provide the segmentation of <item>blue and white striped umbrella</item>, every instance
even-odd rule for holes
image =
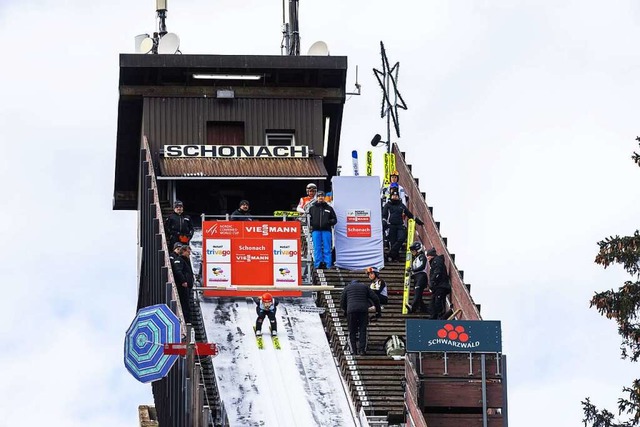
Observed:
[[[162,346],[166,343],[180,343],[180,323],[178,318],[166,304],[158,304],[140,309],[127,331],[125,336],[124,363],[128,371],[139,381],[145,383],[156,381],[166,376],[175,362],[178,356],[164,354]]]

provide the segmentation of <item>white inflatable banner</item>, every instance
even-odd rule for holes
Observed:
[[[338,222],[334,228],[335,236],[336,264],[339,268],[353,270],[373,267],[382,268],[384,264],[382,224],[381,220],[380,179],[376,176],[337,176],[332,179],[333,207],[336,213]]]

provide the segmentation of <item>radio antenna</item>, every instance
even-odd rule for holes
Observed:
[[[288,13],[289,23],[285,22],[285,0],[283,0],[282,7],[282,19],[283,23],[282,30],[283,36],[281,44],[281,52],[291,56],[300,56],[300,51],[299,20],[298,14],[299,6],[299,0],[289,0],[289,15]]]
[[[142,34],[135,37],[135,47],[136,53],[147,54],[172,54],[181,53],[179,50],[180,39],[176,34],[167,32],[166,20],[168,8],[167,7],[168,0],[156,0],[156,10],[158,22],[158,31],[153,33],[153,37],[146,34]]]

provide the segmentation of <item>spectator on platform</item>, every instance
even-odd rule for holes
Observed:
[[[414,216],[400,200],[399,192],[392,191],[390,201],[385,204],[382,213],[383,228],[389,229],[389,237],[390,247],[387,258],[387,262],[395,262],[399,261],[399,252],[407,237],[407,232],[404,223],[403,215],[409,218],[414,218]],[[425,224],[419,218],[415,218],[415,222],[419,225]]]
[[[270,327],[270,332],[272,336],[277,336],[277,325],[276,314],[278,301],[273,298],[272,294],[268,293],[264,293],[257,302],[254,300],[256,304],[256,312],[258,316],[256,320],[255,329],[255,333],[258,337],[262,335],[262,325],[265,317],[269,317]]]
[[[337,222],[337,218],[334,209],[325,202],[325,193],[322,191],[317,191],[317,199],[309,209],[310,223],[312,231],[312,238],[314,249],[314,268],[332,268],[332,228]]]
[[[174,258],[172,266],[181,306],[186,323],[191,323],[191,317],[190,302],[192,291],[194,284],[194,276],[190,259],[191,251],[189,245],[183,245],[180,249],[180,256]]]
[[[250,212],[249,207],[249,202],[246,200],[241,200],[239,204],[239,208],[237,209],[231,214],[230,219],[233,221],[252,221],[253,219]]]
[[[317,186],[313,183],[309,183],[306,188],[307,195],[301,198],[296,209],[296,211],[302,214],[306,214],[311,202],[315,201],[317,192]]]
[[[446,311],[446,298],[451,292],[451,287],[450,278],[446,268],[443,255],[438,255],[434,247],[427,251],[426,256],[429,263],[429,286],[432,292],[433,292],[431,306],[431,319],[437,320],[442,318]]]
[[[352,353],[356,355],[366,355],[367,341],[367,331],[369,319],[369,308],[370,300],[374,304],[376,312],[376,318],[381,318],[381,308],[379,299],[375,292],[368,286],[364,283],[354,280],[344,288],[341,298],[341,308],[346,314],[348,324],[350,348]]]
[[[428,262],[424,252],[424,246],[419,242],[414,242],[409,248],[412,256],[412,260],[410,265],[407,270],[414,282],[414,298],[411,304],[407,306],[409,313],[421,312],[425,312],[426,308],[422,298],[424,292],[427,287],[428,281],[427,273],[428,267]]]
[[[393,170],[390,175],[390,183],[388,186],[384,186],[381,191],[381,197],[383,205],[389,201],[390,199],[391,192],[395,190],[399,193],[400,199],[405,206],[408,206],[408,202],[409,200],[405,190],[399,183],[399,174],[397,170]]]
[[[388,301],[388,291],[386,283],[383,279],[380,278],[380,273],[378,269],[374,267],[368,267],[366,271],[368,278],[371,282],[369,286],[376,294],[380,301],[381,306],[387,305]],[[368,311],[375,311],[373,304],[371,304]]]
[[[194,232],[194,227],[190,217],[183,213],[184,209],[184,205],[180,200],[176,200],[174,204],[174,212],[169,215],[166,219],[166,229],[169,240],[169,247],[173,247],[177,241],[183,244],[188,244],[192,237]]]

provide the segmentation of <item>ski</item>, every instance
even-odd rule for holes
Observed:
[[[274,349],[279,350],[281,349],[280,341],[278,336],[273,334],[273,332],[270,327],[270,331],[272,342]]]
[[[415,227],[415,222],[413,219],[409,219],[407,229],[406,252],[405,271],[403,293],[402,314],[408,314],[408,308],[411,278],[411,274],[409,270],[411,266],[412,257],[411,256],[410,247],[414,241]]]
[[[366,154],[366,175],[368,176],[372,176],[372,169],[373,163],[372,165],[373,157],[373,152],[371,151],[367,151]]]
[[[258,348],[258,349],[263,350],[264,348],[264,341],[262,335],[255,335],[256,340]],[[254,328],[254,334],[256,333],[256,329],[254,325],[253,330]]]
[[[352,153],[352,162],[353,172],[354,176],[359,176],[358,158],[358,154],[357,150],[353,150]]]
[[[278,336],[271,335],[272,342],[274,349],[279,350],[281,349],[280,341]]]
[[[389,159],[390,153],[384,153],[383,162],[384,170],[383,183],[384,187],[388,187],[390,184],[390,174],[392,171],[392,169],[390,169],[390,163]]]

